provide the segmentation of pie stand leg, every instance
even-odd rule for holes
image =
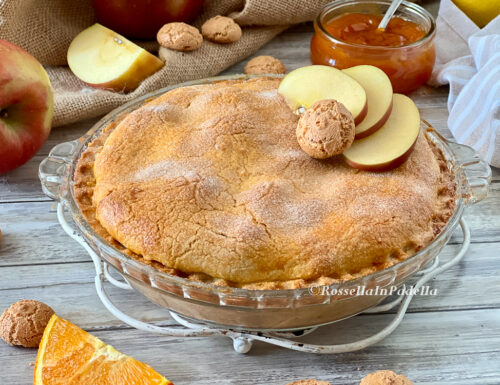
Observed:
[[[113,278],[109,272],[108,267],[86,242],[82,236],[67,222],[64,211],[64,205],[59,202],[57,210],[58,219],[64,230],[88,252],[95,266],[96,273],[95,284],[97,293],[104,306],[116,317],[125,323],[137,329],[172,337],[197,337],[220,336],[230,337],[233,341],[234,350],[239,353],[246,353],[252,348],[252,341],[259,341],[302,352],[321,354],[330,354],[350,352],[360,350],[377,343],[392,333],[402,321],[414,294],[427,282],[446,270],[459,263],[464,256],[470,244],[470,230],[464,219],[459,220],[463,235],[463,240],[460,249],[454,257],[441,265],[437,256],[430,266],[419,272],[420,277],[409,292],[400,296],[396,300],[367,309],[364,313],[376,313],[388,311],[399,304],[399,307],[392,321],[383,329],[370,337],[346,344],[326,345],[309,344],[296,342],[290,339],[310,333],[317,328],[312,328],[297,332],[272,332],[268,333],[248,332],[238,332],[233,330],[213,328],[209,326],[188,321],[174,312],[170,312],[171,317],[182,327],[161,327],[138,320],[124,313],[113,304],[106,291],[104,285],[106,281],[119,288],[126,290],[134,290],[128,283]]]

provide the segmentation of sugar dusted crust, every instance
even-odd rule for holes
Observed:
[[[246,81],[231,81],[175,89],[161,96],[109,126],[88,147],[79,159],[74,178],[75,197],[88,223],[110,243],[131,256],[170,274],[219,285],[258,289],[286,289],[329,284],[362,276],[398,263],[430,243],[446,224],[455,207],[456,186],[440,151],[429,143],[422,132],[408,161],[397,169],[382,174],[355,170],[346,165],[341,156],[325,160],[313,160],[300,149],[295,136],[297,119],[277,92],[279,79],[260,78]]]

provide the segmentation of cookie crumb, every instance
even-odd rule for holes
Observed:
[[[228,17],[218,15],[214,17],[207,20],[202,26],[202,35],[207,39],[214,42],[226,44],[235,42],[239,40],[242,35],[242,31],[240,26],[232,19]]]
[[[297,140],[302,150],[312,157],[318,159],[325,159],[340,154],[351,146],[355,136],[355,125],[353,117],[347,108],[341,103],[332,99],[327,99],[316,102],[302,114],[297,125],[296,132]]]
[[[30,363],[29,361],[29,366],[32,367],[36,364],[32,361]]]
[[[186,52],[198,49],[202,45],[203,38],[198,29],[188,24],[180,22],[167,23],[158,31],[157,36],[158,43],[162,46],[169,49]]]
[[[321,381],[313,379],[307,379],[305,380],[301,380],[292,382],[287,384],[288,385],[332,385],[328,382],[326,381]]]
[[[399,375],[392,371],[388,370],[380,370],[382,371],[377,371],[370,374],[363,378],[360,385],[413,385],[413,382],[403,375]]]
[[[271,56],[259,56],[250,60],[245,67],[244,72],[246,74],[284,74],[286,71],[284,64],[278,59]]]
[[[38,347],[44,332],[45,328],[54,312],[49,306],[41,302],[34,300],[21,300],[14,303],[8,308],[3,313],[0,317],[0,337],[8,344],[13,346],[34,347]]]

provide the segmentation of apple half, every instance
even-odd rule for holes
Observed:
[[[335,99],[344,105],[351,113],[356,124],[360,123],[365,117],[367,113],[367,99],[365,90],[358,82],[338,69],[329,66],[314,65],[299,68],[291,72],[283,78],[277,91],[283,95],[290,106],[294,111],[302,107],[308,108],[315,103],[321,100],[330,99]]]
[[[84,30],[74,38],[68,50],[67,57],[69,67],[76,76],[86,83],[93,87],[127,92],[133,90],[146,78],[161,68],[165,64],[160,59],[113,31],[97,23]]]
[[[364,138],[355,140],[350,148],[346,150],[343,154],[347,163],[351,166],[358,169],[370,171],[387,171],[397,167],[404,163],[410,155],[418,138],[420,130],[420,117],[418,109],[412,100],[407,96],[400,94],[394,94],[393,98],[392,111],[386,123],[373,134]]]
[[[372,134],[385,124],[391,114],[393,98],[393,89],[389,78],[384,72],[375,66],[367,65],[361,65],[341,70],[358,82],[365,90],[367,97],[367,104],[368,110],[365,118],[360,123],[356,125],[356,139],[360,139]]]

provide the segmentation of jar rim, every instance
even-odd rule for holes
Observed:
[[[333,9],[340,8],[347,5],[364,4],[375,4],[390,5],[391,0],[335,0],[325,5],[315,19],[314,24],[315,29],[323,34],[328,39],[337,44],[341,44],[364,49],[377,50],[381,50],[385,51],[402,49],[420,46],[428,41],[434,36],[436,27],[435,20],[433,16],[425,9],[419,5],[404,0],[401,4],[399,8],[400,9],[413,11],[428,20],[430,27],[429,29],[423,37],[406,45],[396,47],[386,46],[378,46],[361,44],[348,42],[333,36],[325,29],[323,24],[322,19],[327,12]]]

